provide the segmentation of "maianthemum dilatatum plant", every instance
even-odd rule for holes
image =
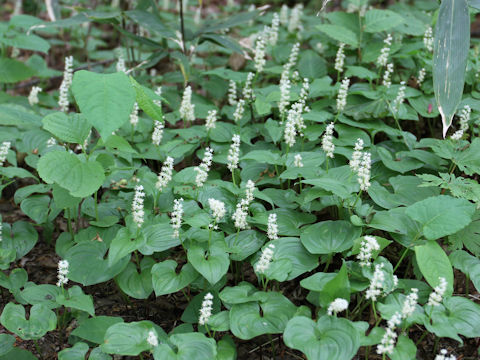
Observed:
[[[475,359],[479,354],[475,344],[480,335],[480,239],[479,232],[480,172],[478,128],[480,109],[478,41],[470,36],[467,26],[476,12],[476,1],[435,1],[395,2],[386,9],[364,0],[352,0],[319,8],[300,5],[256,8],[230,1],[215,10],[208,4],[181,1],[178,10],[171,2],[99,2],[94,10],[88,2],[51,4],[33,16],[25,6],[1,23],[0,94],[0,189],[7,211],[2,210],[0,252],[1,316],[0,359],[111,359],[115,358],[213,360],[268,358],[325,360],[336,359]],[[44,251],[58,266],[57,277],[40,278],[28,263]],[[107,292],[115,294],[116,303],[106,309],[101,303]],[[48,352],[47,341],[54,341],[59,354]],[[141,303],[147,311],[135,311]]]

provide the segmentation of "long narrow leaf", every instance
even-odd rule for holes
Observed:
[[[435,32],[434,60],[433,77],[435,96],[442,119],[444,138],[451,123],[454,115],[461,100],[464,86],[466,66],[470,42],[470,20],[467,0],[443,0],[441,4]]]

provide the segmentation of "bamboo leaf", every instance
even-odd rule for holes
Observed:
[[[458,105],[461,100],[463,91],[468,53],[470,44],[470,21],[467,0],[443,0],[440,7],[437,25],[435,31],[434,62],[433,77],[435,96],[439,111],[442,117],[443,131],[444,138],[451,123]]]

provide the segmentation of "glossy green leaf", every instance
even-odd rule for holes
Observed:
[[[24,213],[38,224],[42,224],[46,222],[48,217],[48,213],[50,202],[50,197],[47,195],[34,195],[25,199],[21,202],[20,207]]]
[[[251,298],[252,302],[233,305],[230,311],[230,325],[232,333],[240,339],[247,340],[263,334],[269,334],[282,333],[289,319],[294,315],[296,308],[285,296],[275,292],[264,293],[259,291]]]
[[[65,142],[79,144],[83,144],[83,143],[89,134],[91,127],[83,114],[69,114],[68,116],[63,112],[56,112],[48,115],[42,119],[43,128],[48,131],[57,138]]]
[[[356,34],[352,31],[342,26],[331,24],[322,24],[315,27],[328,36],[337,41],[341,43],[344,43],[351,46],[355,48],[358,47],[358,38]]]
[[[14,83],[20,81],[25,80],[31,77],[35,74],[33,70],[21,62],[17,60],[4,57],[0,58],[0,83]]]
[[[95,310],[94,308],[92,296],[84,294],[82,290],[79,286],[76,285],[63,292],[57,295],[56,302],[61,305],[71,308],[79,310],[84,311],[93,316],[95,315]]]
[[[345,263],[344,263],[338,273],[330,280],[326,282],[319,293],[319,302],[321,306],[326,308],[333,301],[338,298],[342,298],[349,301],[350,297],[350,283],[348,277],[347,267]]]
[[[128,263],[129,258],[125,257],[111,266],[108,265],[108,260],[104,258],[107,251],[104,244],[103,244],[95,240],[87,242],[83,242],[76,245],[68,250],[65,257],[69,262],[69,278],[74,281],[82,284],[85,286],[101,283],[111,279],[122,271]],[[88,263],[88,267],[84,265]]]
[[[105,334],[108,328],[116,323],[123,322],[122,318],[118,317],[100,316],[96,317],[90,318],[85,320],[76,328],[72,331],[72,335],[78,336],[80,338],[93,343],[98,344],[103,344]]]
[[[172,260],[167,260],[156,264],[151,269],[153,288],[155,292],[156,296],[164,295],[176,292],[181,290],[187,286],[198,277],[198,274],[190,263],[185,264],[177,276],[176,269],[178,265],[176,261]]]
[[[114,324],[106,330],[104,342],[101,346],[102,351],[108,354],[112,354],[136,356],[142,352],[153,348],[147,341],[149,331],[154,331],[159,339],[159,341],[166,336],[164,333],[158,334],[157,328],[149,321],[139,321],[141,322],[121,323]]]
[[[102,138],[106,139],[115,131],[128,121],[130,113],[132,112],[135,101],[135,92],[128,77],[124,73],[102,74],[81,70],[74,73],[72,85],[72,90],[81,111],[86,117],[89,122],[98,130]]]
[[[304,316],[299,316],[291,319],[287,325],[284,334],[284,342],[288,347],[302,351],[309,360],[352,359],[357,352],[360,345],[360,337],[356,328],[346,319],[327,316],[322,317],[316,322]]]
[[[159,252],[167,250],[175,247],[180,245],[180,239],[173,236],[173,229],[169,223],[160,223],[146,226],[142,229],[143,235],[145,239],[143,243],[139,245],[139,250],[142,254],[146,255],[150,255],[154,252]]]
[[[365,24],[364,31],[373,33],[391,30],[393,28],[403,23],[406,20],[398,13],[393,11],[387,10],[375,9],[371,9],[366,12],[365,17]]]
[[[153,259],[146,257],[142,259],[140,264],[141,270],[140,275],[137,270],[137,266],[130,261],[127,266],[116,278],[119,288],[128,295],[136,299],[147,299],[153,291],[151,269],[154,263]]]
[[[13,344],[15,343],[15,339],[12,335],[6,334],[0,334],[0,356],[7,354],[12,348],[13,350]]]
[[[475,210],[475,205],[464,199],[455,198],[445,195],[431,197],[418,202],[406,208],[405,213],[412,219],[420,223],[424,235],[427,239],[432,240],[448,235],[450,235],[466,227],[472,220]]]
[[[275,247],[274,253],[271,264],[264,274],[269,279],[274,279],[281,281],[291,280],[301,275],[314,269],[318,266],[318,257],[308,252],[302,244],[299,238],[285,237],[272,241],[265,245],[273,244]]]
[[[449,1],[442,1],[441,3],[435,30],[433,66],[433,79],[435,96],[438,108],[442,117],[443,131],[443,136],[445,137],[453,117],[462,98],[468,54],[470,46],[470,19],[467,0],[453,0]]]
[[[1,315],[0,322],[6,329],[14,333],[25,340],[38,339],[44,336],[47,332],[55,329],[57,320],[55,313],[50,310],[46,307],[42,305],[33,305],[30,310],[30,317],[26,320],[24,307],[21,305],[17,305],[9,302],[4,308]]]
[[[328,220],[306,227],[301,236],[301,242],[310,253],[315,254],[328,254],[342,252],[352,247],[355,239],[359,237],[361,233],[361,228],[355,227],[350,223],[342,220],[336,221]]]
[[[404,335],[400,335],[394,349],[392,354],[389,356],[393,360],[415,360],[416,358],[417,348],[415,344],[411,339]]]
[[[89,349],[89,347],[86,343],[82,342],[77,342],[73,347],[64,349],[58,353],[58,360],[84,360],[85,356]]]
[[[19,259],[28,253],[35,245],[38,239],[38,234],[36,230],[32,224],[24,221],[17,221],[11,226],[7,224],[3,224],[2,235],[3,239],[0,243],[0,249],[9,249],[13,250],[14,258]]]
[[[453,266],[457,269],[461,271],[470,278],[478,292],[480,289],[480,259],[467,253],[466,251],[461,250],[457,250],[450,254],[449,258]]]
[[[94,193],[102,184],[105,177],[103,167],[97,161],[82,161],[80,157],[74,154],[63,151],[52,151],[41,157],[38,163],[38,169],[40,177],[46,182],[50,184],[55,183],[68,190],[72,196],[81,197],[85,197]]]
[[[217,352],[215,340],[207,337],[203,334],[199,333],[186,333],[182,334],[174,334],[168,339],[177,350],[175,353],[167,344],[163,344],[155,348],[153,352],[154,358],[156,360],[193,360],[191,359],[205,360],[216,359]]]
[[[450,295],[453,291],[453,271],[452,266],[448,257],[444,251],[436,241],[428,241],[425,245],[415,246],[415,252],[417,263],[423,275],[432,288],[434,288],[440,284],[439,277],[445,278],[448,284],[447,291]]]
[[[216,284],[227,272],[230,264],[228,253],[223,248],[213,244],[208,251],[203,247],[195,244],[189,247],[187,255],[189,261],[196,270],[212,285]]]

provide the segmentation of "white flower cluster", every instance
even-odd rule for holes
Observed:
[[[277,216],[275,213],[271,213],[268,218],[267,229],[267,235],[270,240],[274,240],[278,239],[278,231]]]
[[[0,147],[0,166],[4,166],[3,165],[7,158],[8,152],[11,146],[11,142],[7,141],[4,142],[3,141]]]
[[[300,94],[299,100],[293,104],[290,110],[288,110],[287,119],[285,126],[284,134],[284,138],[288,146],[291,147],[295,144],[296,140],[297,131],[299,132],[300,136],[304,136],[302,132],[306,127],[304,123],[303,116],[303,112],[307,112],[311,110],[306,106],[306,100],[308,95],[309,87],[309,81],[305,77],[303,84]]]
[[[187,86],[184,91],[179,111],[182,119],[188,122],[196,120],[195,119],[195,114],[194,112],[195,106],[192,102],[191,97],[192,99],[192,91],[191,86]]]
[[[245,108],[245,101],[244,99],[240,99],[237,103],[237,105],[235,111],[233,115],[234,121],[237,122],[241,120],[244,114]]]
[[[332,158],[334,158],[334,154],[335,146],[332,141],[333,139],[334,124],[332,121],[331,123],[327,125],[326,130],[322,138],[322,148],[324,151],[327,157]]]
[[[213,109],[215,110],[210,110],[208,111],[206,120],[205,125],[207,131],[216,127],[217,115],[217,110]]]
[[[410,293],[404,301],[401,312],[397,312],[387,321],[388,326],[380,344],[377,347],[377,354],[391,354],[394,350],[397,334],[395,330],[397,326],[401,324],[402,319],[405,319],[412,315],[415,310],[417,304],[418,298],[418,289],[412,288]]]
[[[335,300],[331,302],[327,310],[327,314],[331,316],[333,315],[337,316],[337,313],[345,311],[348,307],[348,301],[342,298],[336,298]]]
[[[174,202],[173,210],[171,214],[171,218],[170,222],[172,226],[173,230],[173,234],[172,237],[175,238],[179,238],[179,231],[181,227],[182,221],[183,212],[184,212],[183,208],[183,204],[184,198],[179,198],[181,199],[175,199]]]
[[[302,29],[301,18],[303,14],[303,4],[300,3],[295,5],[291,12],[288,25],[288,31],[291,33]]]
[[[39,100],[38,97],[38,93],[42,91],[42,88],[41,88],[37,86],[33,86],[31,89],[31,90],[28,97],[28,101],[31,106],[38,104]]]
[[[466,105],[465,105],[463,109],[461,110],[459,124],[460,122],[460,129],[455,132],[451,137],[452,139],[457,140],[461,139],[463,136],[465,131],[467,131],[469,126],[468,125],[469,119],[470,121],[471,110],[470,106]]]
[[[238,229],[243,230],[248,228],[247,218],[248,214],[248,208],[251,203],[254,199],[255,184],[252,180],[248,180],[246,184],[246,194],[245,198],[238,203],[237,204],[235,212],[232,215],[232,220],[234,220],[234,226]]]
[[[51,137],[47,140],[46,144],[47,148],[49,148],[55,145],[57,145],[57,142],[55,138],[53,137]]]
[[[392,109],[395,115],[396,114],[397,114],[399,110],[400,106],[404,101],[405,97],[406,83],[407,82],[403,81],[400,83],[400,87],[397,96],[392,105]]]
[[[139,107],[137,102],[135,102],[134,105],[133,109],[130,115],[130,122],[134,127],[138,124],[139,118],[138,114],[139,112]]]
[[[300,168],[304,166],[303,161],[302,163],[302,158],[301,154],[296,154],[294,157],[294,166]]]
[[[208,146],[205,150],[204,157],[200,165],[194,168],[194,170],[197,174],[195,179],[197,187],[202,187],[207,179],[209,170],[212,163],[213,155],[213,150],[209,147]]]
[[[158,338],[154,331],[152,330],[151,329],[148,333],[147,339],[147,343],[153,347],[154,347],[158,346]]]
[[[338,93],[336,102],[337,110],[339,113],[344,111],[345,108],[347,104],[347,100],[348,90],[350,83],[350,79],[348,78],[344,78],[341,83]]]
[[[291,89],[290,73],[291,69],[295,66],[298,58],[300,43],[296,42],[293,46],[290,53],[288,62],[284,64],[283,69],[280,80],[280,86],[279,84],[281,95],[280,101],[278,104],[280,115],[283,116],[288,108],[290,97],[290,87]]]
[[[255,272],[261,274],[265,273],[265,272],[269,267],[273,257],[275,248],[274,244],[269,244],[268,246],[264,248],[261,255],[259,261],[256,263],[255,268]]]
[[[421,68],[419,71],[417,79],[417,83],[419,87],[421,86],[425,79],[426,74],[426,70],[425,68]]]
[[[154,130],[152,134],[152,143],[158,147],[162,139],[163,135],[164,128],[164,124],[163,123],[159,121],[155,121],[154,128]]]
[[[237,88],[236,83],[234,80],[230,80],[229,82],[228,97],[228,104],[232,106],[237,104]]]
[[[0,217],[0,244],[3,240],[3,232],[2,234],[3,228],[3,224],[1,216]]]
[[[345,58],[344,49],[345,45],[344,43],[340,43],[336,55],[334,68],[339,72],[342,72],[343,70]]]
[[[268,29],[266,29],[257,36],[256,44],[254,52],[254,65],[257,72],[257,73],[261,73],[264,69],[264,67],[266,63],[265,55],[266,55],[265,51],[268,34],[269,33]]]
[[[288,71],[288,72],[296,65],[298,58],[300,47],[300,43],[298,42],[296,42],[292,47],[289,57],[289,59],[287,63],[283,66],[284,71]]]
[[[137,225],[139,229],[142,225],[144,221],[144,200],[145,194],[144,189],[142,185],[136,185],[135,188],[135,192],[134,197],[132,203],[132,214],[133,220]]]
[[[377,354],[383,354],[385,353],[390,354],[393,352],[397,336],[397,334],[395,331],[396,327],[401,324],[401,312],[396,312],[387,323],[388,326],[380,344],[377,347]]]
[[[379,296],[381,295],[384,281],[385,281],[385,275],[383,271],[384,264],[382,263],[380,264],[375,265],[375,270],[372,278],[370,284],[369,289],[367,289],[366,294],[366,299],[372,299],[372,301],[376,301]]]
[[[161,97],[162,95],[162,87],[160,86],[158,86],[154,92],[157,96]],[[161,100],[156,99],[152,101],[155,103],[154,104],[160,107],[161,107]],[[156,69],[151,69],[154,70]]]
[[[268,41],[270,45],[275,46],[278,40],[278,35],[280,22],[280,18],[278,14],[279,13],[274,13],[273,16],[271,25],[268,38]]]
[[[369,152],[364,152],[363,155],[357,174],[358,176],[358,181],[360,185],[360,189],[363,191],[367,191],[368,189],[371,185],[370,181],[371,171],[370,173],[371,167],[371,153]]]
[[[393,63],[388,63],[384,73],[383,80],[382,84],[388,88],[390,88],[391,84],[391,75],[393,72],[394,68]]]
[[[405,319],[409,317],[414,313],[418,300],[418,289],[416,288],[412,288],[410,293],[406,298],[403,304],[401,314],[402,318]]]
[[[158,178],[155,187],[160,191],[162,191],[168,184],[171,181],[172,177],[173,168],[174,160],[172,157],[168,156],[165,161],[158,176]]]
[[[435,306],[439,306],[443,300],[443,297],[446,291],[448,284],[448,283],[444,277],[439,277],[439,282],[441,283],[435,287],[433,292],[430,293],[427,305]]]
[[[291,82],[289,76],[289,70],[285,70],[285,66],[284,65],[284,70],[281,75],[279,87],[280,89],[280,100],[278,104],[279,111],[280,113],[280,117],[284,115],[288,107],[290,98],[290,94]]]
[[[58,274],[57,276],[58,280],[56,285],[59,287],[63,286],[63,285],[68,283],[69,263],[67,260],[60,260],[58,264]]]
[[[345,63],[345,53],[344,51],[345,45],[344,43],[340,43],[340,44],[337,51],[337,56],[335,56],[335,70],[339,71],[337,72],[342,72],[343,70],[343,66]]]
[[[440,354],[436,355],[436,356],[434,360],[455,360],[457,359],[456,356],[453,355],[447,356],[448,352],[446,349],[441,349],[440,352]]]
[[[289,10],[288,6],[285,4],[283,4],[280,11],[280,15],[279,19],[281,24],[285,27],[288,23],[289,15],[288,17]]]
[[[59,91],[59,102],[58,102],[61,111],[66,112],[68,111],[69,104],[68,97],[68,92],[73,80],[73,56],[69,56],[65,58],[65,66],[63,78]]]
[[[250,102],[256,99],[253,92],[252,83],[255,76],[256,75],[252,72],[250,72],[247,74],[247,78],[244,86],[242,90],[242,94],[245,100],[249,101]]]
[[[203,325],[207,324],[212,314],[213,306],[213,296],[211,293],[207,293],[205,296],[201,306],[200,311],[199,322],[198,320],[199,325]]]
[[[360,266],[364,267],[370,267],[371,265],[372,252],[380,250],[380,246],[375,236],[373,236],[365,235],[361,243],[360,250],[359,254],[357,255],[357,259],[360,260]]]
[[[83,143],[84,144],[79,144],[76,149],[80,150],[85,152],[90,142],[92,131],[91,129],[88,134]]]
[[[296,128],[296,113],[294,109],[290,109],[288,112],[287,120],[285,126],[284,135],[284,139],[286,143],[289,147],[291,147],[295,144],[296,140],[297,131]]]
[[[388,34],[386,38],[384,40],[384,46],[381,50],[379,57],[377,59],[377,64],[380,66],[384,66],[387,64],[389,55],[390,53],[392,41],[392,35]]]
[[[350,160],[349,165],[352,171],[357,172],[360,166],[362,158],[362,152],[364,144],[363,140],[360,138],[358,138],[355,144],[354,151],[352,155],[352,159]]]
[[[424,34],[423,41],[425,46],[429,52],[433,52],[434,41],[433,34],[433,30],[431,26],[429,26],[426,30]]]
[[[126,66],[125,59],[122,53],[119,53],[116,65],[116,70],[117,72],[121,72],[126,73],[127,71]]]
[[[225,216],[226,212],[225,205],[222,201],[214,199],[215,198],[209,198],[208,200],[209,206],[212,211],[212,215],[216,223],[217,223]]]
[[[232,138],[232,143],[229,150],[227,158],[228,162],[227,166],[230,171],[233,172],[235,168],[236,169],[238,168],[240,149],[240,135],[236,134],[234,134]]]
[[[366,4],[360,5],[354,2],[349,2],[347,8],[347,13],[353,13],[358,12],[358,13],[360,17],[364,17],[366,12],[368,8],[368,5]]]

